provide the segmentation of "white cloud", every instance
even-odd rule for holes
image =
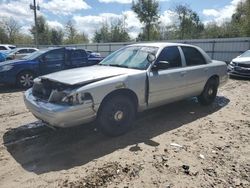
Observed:
[[[204,22],[206,24],[210,22],[215,22],[220,25],[221,24],[225,21],[226,21],[230,20],[233,14],[234,14],[237,7],[238,3],[246,1],[244,0],[232,0],[229,5],[226,5],[225,7],[218,9],[205,9],[203,10],[203,14],[208,17]]]
[[[41,7],[45,9],[50,12],[51,12],[56,15],[70,15],[76,11],[88,9],[92,8],[84,1],[82,0],[52,0],[45,3],[41,4]]]
[[[33,13],[30,9],[29,4],[30,4],[30,0],[21,0],[17,1],[4,1],[0,2],[0,17],[3,17],[12,18],[19,21],[22,25],[28,22],[31,23],[33,20]]]
[[[73,19],[75,21],[77,29],[84,32],[91,38],[93,37],[95,31],[101,28],[103,23],[112,23],[110,22],[115,21],[118,19],[124,19],[125,17],[125,24],[129,34],[132,38],[135,38],[140,31],[142,26],[138,19],[133,11],[126,11],[121,14],[105,13],[100,14],[95,16],[90,15],[88,16],[74,16]]]
[[[63,24],[59,23],[61,22],[55,21],[47,21],[48,24],[50,28],[59,29],[57,28],[62,29],[64,28]]]
[[[126,4],[132,3],[132,0],[99,0],[99,2],[104,3],[115,3],[113,2],[117,3]]]
[[[177,16],[175,12],[170,10],[166,10],[166,12],[165,10],[161,16],[160,14],[160,21],[164,26],[168,26],[174,24],[175,21],[177,21]]]
[[[128,4],[132,3],[133,0],[99,0],[99,2],[104,3],[117,3],[124,4]],[[171,1],[169,0],[158,0],[162,2],[165,1]]]

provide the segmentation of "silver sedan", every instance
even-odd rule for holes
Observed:
[[[213,102],[217,94],[218,86],[223,85],[228,79],[226,63],[219,61],[211,60],[203,50],[196,46],[171,43],[141,43],[127,46],[113,53],[107,57],[97,65],[93,66],[68,70],[42,76],[36,79],[33,87],[25,92],[24,100],[27,107],[37,118],[42,120],[53,126],[60,127],[66,127],[78,125],[92,121],[97,118],[99,128],[106,134],[113,136],[118,136],[128,131],[131,126],[137,112],[143,111],[175,101],[190,97],[197,96],[200,103],[207,106]]]

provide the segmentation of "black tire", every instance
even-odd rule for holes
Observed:
[[[24,71],[18,74],[16,82],[18,87],[23,89],[27,89],[33,86],[34,74],[32,72],[28,71]]]
[[[115,96],[110,98],[105,101],[104,102],[100,108],[100,110],[98,113],[97,121],[99,129],[106,135],[111,136],[119,136],[125,133],[130,129],[136,113],[136,109],[135,106],[130,98],[125,96]]]
[[[203,91],[199,97],[198,95],[198,100],[201,105],[209,105],[213,103],[217,95],[218,87],[218,83],[216,79],[209,79],[206,84]]]

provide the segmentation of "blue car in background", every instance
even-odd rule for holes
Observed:
[[[6,53],[0,52],[0,62],[1,62],[5,61],[7,56],[4,54]]]
[[[67,69],[88,66],[96,64],[100,62],[104,58],[97,56],[91,55],[82,49],[73,49],[62,47],[64,48],[57,48],[41,50],[33,53],[25,57],[20,60],[13,60],[2,62],[0,64],[0,84],[15,84],[21,88],[30,88],[33,84],[33,79],[38,76]]]

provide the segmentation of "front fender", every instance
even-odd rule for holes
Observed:
[[[139,74],[133,75],[125,75],[117,76],[89,84],[78,89],[77,90],[76,92],[84,93],[88,93],[92,96],[94,103],[94,107],[96,111],[98,110],[101,103],[106,96],[112,92],[113,92],[119,89],[129,89],[135,93],[138,99],[138,103],[139,107],[145,103],[145,85],[146,73],[144,72]]]

